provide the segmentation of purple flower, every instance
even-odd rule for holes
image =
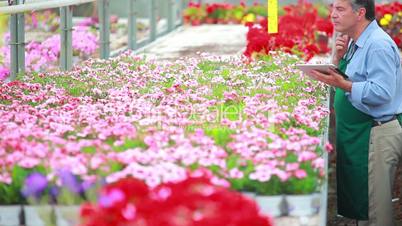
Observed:
[[[52,186],[52,188],[51,186],[49,190],[50,198],[51,202],[55,204],[57,203],[57,198],[60,192],[58,187],[54,186]]]
[[[48,184],[48,182],[45,176],[39,173],[35,172],[31,174],[25,179],[25,181],[24,186],[22,190],[22,194],[26,197],[34,197],[39,198],[41,194],[46,188]]]
[[[9,76],[10,72],[8,68],[1,66],[0,67],[0,80],[4,80]]]
[[[70,191],[77,194],[80,194],[84,192],[83,189],[82,185],[79,181],[75,175],[74,175],[69,171],[65,169],[59,171],[59,176],[61,180],[63,186],[64,186]]]

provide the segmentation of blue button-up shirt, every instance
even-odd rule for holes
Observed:
[[[358,47],[347,67],[346,73],[352,82],[352,91],[345,94],[354,107],[367,114],[372,116],[377,121],[383,121],[391,119],[394,114],[402,113],[402,78],[401,61],[398,47],[388,34],[383,31],[375,20],[370,23],[357,40],[356,44]]]

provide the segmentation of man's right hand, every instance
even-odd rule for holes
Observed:
[[[340,34],[336,39],[335,44],[335,49],[336,49],[334,58],[333,63],[337,66],[341,58],[345,55],[347,51],[350,39],[351,38],[347,35]]]

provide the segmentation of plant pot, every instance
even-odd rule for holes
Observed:
[[[13,226],[20,225],[19,219],[19,215],[21,210],[21,206],[17,205],[12,205],[8,206],[0,206],[0,226]]]
[[[191,21],[191,25],[193,26],[197,26],[201,25],[201,21],[197,19],[195,19]]]
[[[256,200],[256,196],[257,196],[255,192],[245,191],[240,192],[245,196],[253,200]]]
[[[260,208],[260,212],[267,215],[274,217],[278,217],[284,215],[286,210],[284,197],[283,195],[271,196],[263,196],[257,195],[256,197],[256,201]]]
[[[55,211],[57,219],[57,226],[74,226],[79,225],[80,219],[79,213],[80,209],[80,206],[78,205],[73,205],[69,206],[55,206]]]
[[[215,24],[216,23],[215,19],[211,18],[206,18],[205,21],[206,24]]]
[[[319,199],[320,198],[319,194],[313,193],[314,194],[298,195],[288,195],[286,196],[286,200],[288,208],[288,212],[290,216],[294,216],[298,217],[314,215],[314,214],[318,213],[319,208],[320,204]]]
[[[25,206],[24,208],[25,214],[25,218],[26,226],[55,226],[56,224],[56,220],[54,208],[51,207],[53,206],[47,205],[38,205],[36,206]]]

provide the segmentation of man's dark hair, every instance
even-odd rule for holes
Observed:
[[[370,21],[373,21],[375,18],[375,1],[373,0],[350,0],[353,10],[357,11],[360,8],[365,8],[366,10],[365,18]]]

